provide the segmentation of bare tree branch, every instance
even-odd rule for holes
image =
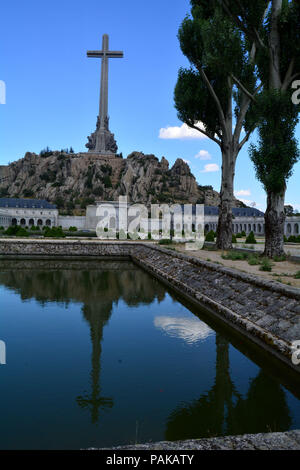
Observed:
[[[252,95],[244,86],[232,73],[231,75],[233,80],[236,84],[251,101],[256,102],[255,97],[255,95]]]
[[[299,73],[292,75],[293,73],[295,62],[295,57],[293,57],[290,62],[288,70],[287,70],[285,78],[282,86],[282,90],[285,91],[286,91],[291,84],[294,79],[299,75]]]
[[[214,136],[210,133],[202,129],[194,124],[190,121],[187,121],[186,123],[189,127],[193,128],[201,133],[205,135],[210,139],[212,140],[220,146],[221,146],[221,140],[219,140]]]
[[[239,152],[242,148],[246,143],[249,139],[251,135],[254,130],[255,129],[251,129],[247,134],[246,132],[246,135],[243,140],[239,143]]]
[[[199,70],[199,71],[201,75],[208,87],[209,91],[215,102],[217,107],[221,124],[222,130],[223,135],[227,134],[226,121],[222,107],[220,101],[215,92],[205,72],[201,66]]]

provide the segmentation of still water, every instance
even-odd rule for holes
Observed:
[[[200,311],[194,313],[158,281],[129,262],[73,261],[1,261],[0,262],[0,340],[5,341],[7,350],[7,365],[0,365],[0,449],[72,449],[118,445],[138,442],[195,438],[251,432],[283,431],[300,427],[300,402],[297,390],[283,385],[270,368],[259,365],[234,347],[228,335],[219,327],[211,328]]]

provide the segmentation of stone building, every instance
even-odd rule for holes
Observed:
[[[28,199],[0,198],[0,226],[7,227],[11,225],[18,225],[26,227],[35,226],[58,226],[58,211],[55,205],[44,200]]]
[[[233,232],[236,234],[244,231],[247,235],[252,231],[257,236],[265,236],[265,226],[264,213],[255,208],[233,208]],[[218,207],[211,207],[205,206],[205,230],[208,231],[212,230],[216,231],[218,223]],[[300,235],[300,217],[294,216],[290,216],[286,217],[284,234],[288,237],[292,235]]]
[[[63,229],[69,229],[70,226],[76,226],[78,230],[94,231],[100,218],[96,215],[97,209],[96,205],[87,206],[86,216],[59,216],[56,206],[44,200],[4,198],[0,198],[0,226],[20,225],[25,227],[29,227],[33,225],[46,226],[62,226]],[[233,231],[235,234],[244,232],[248,235],[252,230],[256,236],[264,236],[265,232],[265,228],[264,213],[255,208],[233,208]],[[204,210],[205,226],[205,231],[217,230],[218,220],[218,207],[209,206],[205,206]],[[300,235],[300,217],[294,216],[286,217],[285,228],[285,236]],[[106,205],[113,205],[116,210],[116,220],[110,228],[118,227],[119,221],[119,214],[118,212],[119,202],[106,201],[102,201],[97,204]],[[193,206],[193,220],[195,216],[195,206]]]

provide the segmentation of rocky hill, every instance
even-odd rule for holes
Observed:
[[[169,169],[169,163],[164,157],[160,160],[153,155],[146,155],[140,152],[133,152],[125,160],[119,154],[115,157],[100,157],[94,154],[78,154],[48,150],[37,154],[27,152],[24,158],[5,166],[0,167],[0,197],[23,197],[45,199],[56,204],[62,213],[69,214],[82,214],[88,204],[92,204],[97,200],[117,200],[120,195],[127,195],[129,201],[147,204],[156,203],[203,203],[216,207],[219,203],[219,194],[209,186],[200,186],[191,172],[189,166],[181,159],[177,159],[174,165]],[[235,206],[242,206],[241,202],[235,200]]]

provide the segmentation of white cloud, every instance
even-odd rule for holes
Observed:
[[[246,205],[252,207],[256,208],[258,207],[262,207],[261,205],[256,203],[255,201],[241,198],[237,198]]]
[[[219,165],[215,164],[206,164],[203,171],[201,172],[203,173],[218,172],[220,170]]]
[[[212,158],[211,154],[208,151],[204,150],[200,150],[195,156],[196,159],[205,160],[211,160]]]
[[[159,138],[164,139],[206,139],[207,137],[203,134],[197,130],[189,127],[188,125],[184,123],[180,127],[178,126],[173,126],[175,127],[170,126],[165,128],[161,128],[159,132]],[[202,123],[197,123],[197,126],[201,128],[202,129],[204,129]]]
[[[300,211],[300,204],[292,203],[285,203],[285,205],[291,205],[293,207],[294,211],[296,210]]]
[[[186,159],[182,160],[187,164],[190,165],[191,163],[191,161],[189,160],[184,160]]]
[[[249,196],[251,195],[251,191],[249,190],[238,190],[240,191],[235,191],[235,196]]]

